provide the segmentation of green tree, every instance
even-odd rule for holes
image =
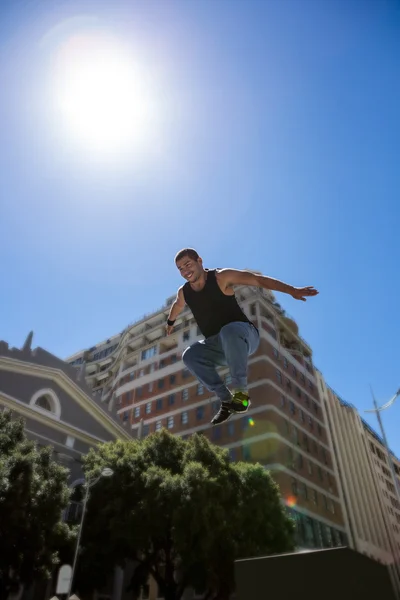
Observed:
[[[58,548],[65,549],[72,540],[74,535],[62,520],[62,511],[68,505],[69,491],[67,483],[68,471],[56,463],[52,458],[52,448],[37,448],[35,443],[27,439],[22,418],[13,418],[11,411],[1,411],[0,416],[0,598],[4,600],[13,591],[18,589],[19,585],[29,585],[35,578],[48,578],[58,561]]]
[[[261,465],[230,462],[227,451],[212,445],[204,436],[195,434],[186,441],[163,430],[140,441],[106,443],[91,451],[84,462],[88,477],[94,477],[105,467],[113,468],[114,476],[93,487],[82,542],[83,550],[80,563],[81,575],[77,577],[77,587],[81,593],[92,587],[100,588],[115,565],[125,566],[127,560],[136,561],[137,567],[131,586],[134,597],[150,573],[156,581],[165,600],[179,600],[187,586],[201,585],[207,590],[206,597],[226,600],[234,587],[234,560],[243,557],[292,551],[294,526],[281,503],[277,486]]]

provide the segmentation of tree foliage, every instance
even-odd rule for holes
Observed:
[[[187,586],[204,586],[210,598],[228,599],[234,585],[234,560],[243,557],[284,552],[293,549],[293,525],[281,503],[278,489],[267,471],[260,465],[230,462],[227,451],[212,445],[204,436],[195,434],[185,441],[162,430],[140,441],[106,443],[90,452],[85,461],[86,476],[95,477],[107,466],[114,470],[114,476],[92,487],[82,542],[81,578],[76,579],[81,592],[93,585],[100,587],[114,565],[125,565],[127,560],[135,561],[137,566],[131,587],[134,597],[150,574],[155,579],[165,600],[179,600]]]
[[[4,599],[21,584],[29,585],[36,577],[48,578],[54,565],[58,563],[58,549],[66,546],[73,536],[66,524],[62,522],[62,511],[68,505],[69,491],[67,483],[68,471],[52,460],[52,448],[37,448],[35,443],[26,438],[23,418],[14,418],[10,411],[0,411],[0,597]]]

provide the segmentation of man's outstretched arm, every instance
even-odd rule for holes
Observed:
[[[223,289],[237,285],[246,285],[264,288],[269,290],[282,292],[290,295],[296,299],[306,301],[306,297],[317,295],[319,293],[313,286],[301,287],[295,287],[276,279],[262,275],[246,270],[226,269],[222,269],[218,274],[218,279],[222,284]]]
[[[173,328],[173,323],[185,307],[185,301],[183,291],[181,286],[178,291],[175,301],[172,303],[170,311],[168,317],[168,321],[166,327],[166,332],[168,336],[172,332]]]

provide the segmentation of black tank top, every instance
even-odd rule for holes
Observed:
[[[220,288],[216,279],[216,270],[206,270],[207,274],[206,284],[201,291],[194,291],[188,281],[183,287],[183,292],[186,303],[191,310],[201,332],[205,338],[218,334],[223,326],[231,322],[239,321],[251,323],[240,307],[235,296],[229,296],[223,293]]]

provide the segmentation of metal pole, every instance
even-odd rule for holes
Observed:
[[[387,454],[396,494],[400,509],[400,485],[397,478],[394,466],[393,458],[388,444],[384,428],[382,419],[380,413],[386,406],[391,404],[399,394],[400,389],[396,394],[392,400],[384,407],[379,408],[375,396],[371,387],[371,392],[375,409],[373,410],[376,414],[380,428],[382,437]]]
[[[87,503],[89,495],[90,484],[87,481],[85,496],[84,500],[82,513],[77,539],[74,558],[69,587],[67,596],[67,600],[68,600],[71,594],[73,581],[79,553],[81,536],[86,510]]]

